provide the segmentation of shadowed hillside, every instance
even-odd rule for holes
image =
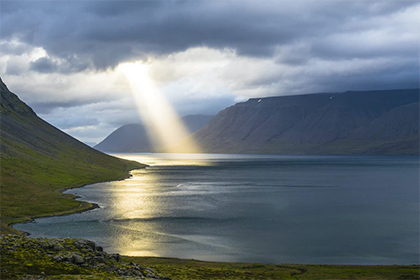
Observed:
[[[153,152],[154,148],[150,141],[144,126],[140,124],[128,124],[119,128],[113,132],[97,145],[94,148],[104,152]],[[194,133],[206,125],[213,116],[205,115],[189,115],[180,119],[190,133]]]
[[[324,93],[292,96],[261,98],[252,99],[227,108],[214,117],[205,127],[193,135],[200,146],[207,152],[224,153],[270,153],[293,154],[419,154],[419,89],[412,90],[393,90],[335,93]]]
[[[106,155],[89,147],[54,127],[37,116],[32,109],[20,100],[16,95],[9,91],[5,84],[0,80],[1,106],[0,105],[1,120],[0,124],[1,140],[1,208],[2,230],[7,230],[4,225],[17,219],[45,215],[58,212],[80,210],[88,208],[93,205],[73,200],[57,191],[67,188],[76,187],[95,182],[120,179],[126,177],[129,170],[146,166],[136,162],[127,161]]]
[[[98,144],[93,147],[99,151],[108,152],[149,152],[153,150],[153,146],[149,140],[146,130],[144,126],[139,124],[129,124],[121,127],[115,130],[102,141]]]

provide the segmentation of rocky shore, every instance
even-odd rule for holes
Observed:
[[[203,280],[215,280],[224,279],[228,280],[247,279],[362,279],[420,279],[419,265],[331,265],[235,263],[205,262],[205,261],[164,258],[121,256],[117,254],[107,254],[102,248],[91,241],[80,239],[57,238],[53,239],[41,238],[34,238],[18,235],[0,235],[0,254],[1,258],[0,279],[52,280],[85,279],[154,279],[169,280],[170,278],[160,275],[157,271],[174,279]]]
[[[50,276],[57,275],[68,275],[69,277],[77,275],[96,275],[100,279],[156,279],[169,280],[171,279],[160,275],[151,269],[132,262],[128,263],[123,262],[119,254],[109,254],[103,251],[102,247],[98,246],[92,241],[81,239],[57,238],[53,239],[41,238],[33,238],[26,236],[8,234],[10,235],[0,235],[0,252],[1,256],[0,279],[51,279]]]

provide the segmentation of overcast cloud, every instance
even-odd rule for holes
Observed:
[[[130,61],[143,61],[149,65],[150,75],[181,115],[201,113],[216,114],[219,110],[251,97],[258,97],[309,93],[314,92],[403,88],[419,88],[420,2],[415,0],[347,1],[281,1],[158,1],[2,1],[0,3],[0,74],[4,82],[43,118],[83,141],[97,143],[120,125],[139,121],[127,81],[116,69],[119,64]]]

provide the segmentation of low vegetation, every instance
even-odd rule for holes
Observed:
[[[90,241],[81,239],[58,238],[54,239],[40,238],[32,238],[20,235],[10,235],[0,236],[0,243],[1,263],[0,272],[1,279],[159,279],[163,280],[224,279],[358,279],[419,279],[419,265],[399,266],[360,266],[338,265],[307,265],[285,264],[278,265],[251,263],[232,263],[210,262],[169,258],[141,257],[126,257],[115,254],[107,254],[101,247]]]
[[[92,149],[63,133],[37,117],[35,113],[5,86],[0,79],[1,107],[0,153],[1,217],[0,252],[1,256],[0,279],[169,279],[339,279],[419,279],[419,265],[403,266],[343,266],[321,265],[281,265],[205,262],[193,260],[141,257],[122,257],[117,254],[108,254],[93,242],[79,239],[52,239],[27,237],[8,226],[12,223],[22,222],[36,217],[65,214],[88,209],[94,206],[90,203],[77,201],[74,196],[62,194],[63,190],[97,182],[122,179],[128,176],[128,171],[146,166],[139,163],[127,161],[108,156]]]
[[[90,209],[93,205],[89,203],[76,201],[74,196],[63,194],[62,191],[68,188],[79,187],[84,185],[102,181],[116,180],[126,178],[130,169],[144,167],[141,164],[110,159],[107,164],[100,162],[108,159],[103,155],[93,155],[88,160],[64,145],[63,149],[67,149],[74,153],[68,157],[64,151],[57,151],[55,156],[51,157],[27,148],[24,144],[17,142],[9,143],[7,139],[2,139],[2,147],[12,148],[21,152],[10,156],[2,150],[1,163],[1,233],[10,233],[15,231],[6,225],[24,221],[37,217],[63,214]]]
[[[6,225],[24,221],[37,217],[57,215],[86,210],[94,206],[86,202],[76,201],[74,196],[63,194],[62,191],[68,188],[77,187],[97,182],[121,179],[128,177],[128,170],[135,168],[137,164],[127,165],[126,169],[115,169],[91,165],[87,163],[72,161],[59,161],[45,157],[40,156],[33,159],[14,158],[6,160],[2,160],[1,165],[1,229],[2,233],[11,233],[15,231]],[[42,161],[38,159],[42,157]]]
[[[14,94],[10,92],[0,78],[0,91],[1,95],[0,112],[0,173],[1,201],[0,205],[1,227],[1,233],[17,233],[12,228],[8,227],[9,224],[28,220],[35,217],[63,214],[90,209],[92,204],[75,200],[74,196],[62,194],[63,190],[97,182],[122,179],[128,177],[128,171],[146,166],[139,163],[120,159],[104,154],[89,147],[59,130],[38,117],[29,106],[24,103]]]
[[[295,264],[281,264],[235,263],[209,262],[193,260],[188,260],[169,258],[143,257],[122,257],[126,261],[135,261],[140,263],[145,266],[149,267],[172,279],[182,280],[193,279],[288,279],[420,279],[420,269],[419,265],[409,265],[405,266],[399,265],[384,266],[340,265],[317,265]]]
[[[93,242],[87,240],[79,239],[57,238],[59,239],[32,238],[16,235],[8,235],[0,237],[1,247],[1,279],[17,279],[26,277],[35,278],[41,277],[48,279],[67,278],[88,276],[91,280],[93,275],[96,279],[110,279],[122,277],[128,277],[144,279],[170,279],[156,274],[152,269],[141,266],[132,262],[123,262],[118,254],[109,254],[103,251],[102,247],[98,246]]]

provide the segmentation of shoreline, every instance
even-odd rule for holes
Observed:
[[[31,233],[24,231],[19,230],[13,227],[15,225],[19,224],[34,223],[36,219],[46,218],[63,216],[81,213],[96,209],[101,208],[98,204],[84,201],[80,201],[82,206],[83,205],[92,205],[89,207],[80,209],[73,212],[66,213],[56,214],[50,216],[30,217],[29,220],[22,222],[14,222],[7,225],[8,226],[14,230],[22,233],[22,235],[29,236],[31,235]]]
[[[122,279],[119,277],[130,277],[134,279],[188,280],[221,279],[233,280],[240,279],[376,279],[420,279],[419,271],[420,265],[416,264],[408,265],[327,265],[297,264],[291,263],[271,264],[239,262],[220,262],[158,257],[131,257],[108,253],[100,246],[90,240],[75,238],[35,238],[19,235],[0,235],[1,247],[1,278],[10,279],[77,279]]]
[[[30,233],[18,230],[13,227],[14,225],[19,224],[30,223],[35,221],[35,219],[70,215],[84,212],[100,208],[98,204],[91,202],[80,200],[79,199],[80,205],[76,208],[65,211],[48,213],[35,216],[29,216],[12,219],[11,221],[7,221],[7,217],[2,218],[6,220],[5,224],[1,224],[2,231],[12,234],[16,234],[21,235],[30,236]],[[94,182],[86,184],[80,186],[61,188],[53,191],[58,192],[65,196],[69,196],[69,199],[78,200],[76,199],[81,197],[69,194],[64,194],[64,192],[68,190],[82,188],[94,184],[125,180],[132,177],[130,172],[133,170],[139,170],[142,168],[135,168],[127,172],[127,175],[121,178],[121,177],[115,180],[109,180]],[[146,164],[143,168],[149,167]]]
[[[44,215],[40,217],[31,217],[31,220],[24,222],[19,222],[11,224],[12,227],[14,224],[23,223],[27,223],[31,222],[35,219],[39,218],[57,216],[62,216],[80,213],[96,209],[101,208],[98,204],[81,200],[79,200],[80,204],[80,207],[74,209],[69,212],[63,213],[52,213],[49,215]],[[321,265],[344,266],[342,265],[351,266],[391,266],[394,264],[350,264],[342,263],[344,264],[321,263],[316,264],[310,263],[298,263],[304,265]],[[133,176],[129,173],[123,178],[115,180],[107,180],[99,182],[95,182],[90,184],[86,184],[78,187],[71,187],[58,190],[63,193],[68,190],[73,189],[81,188],[99,183],[105,182],[122,181],[127,179]],[[74,194],[64,194],[72,197],[72,199],[77,199],[81,197]],[[408,263],[406,264],[397,264],[401,266],[417,265],[417,263]],[[149,256],[141,256],[135,258],[152,258]],[[164,256],[162,257],[156,257],[162,259],[172,259]],[[201,260],[204,262],[213,262],[215,261],[209,260]],[[231,262],[224,262],[218,263],[229,263]],[[133,256],[125,256],[128,257],[135,257]],[[137,170],[142,170],[140,169],[134,169]]]

